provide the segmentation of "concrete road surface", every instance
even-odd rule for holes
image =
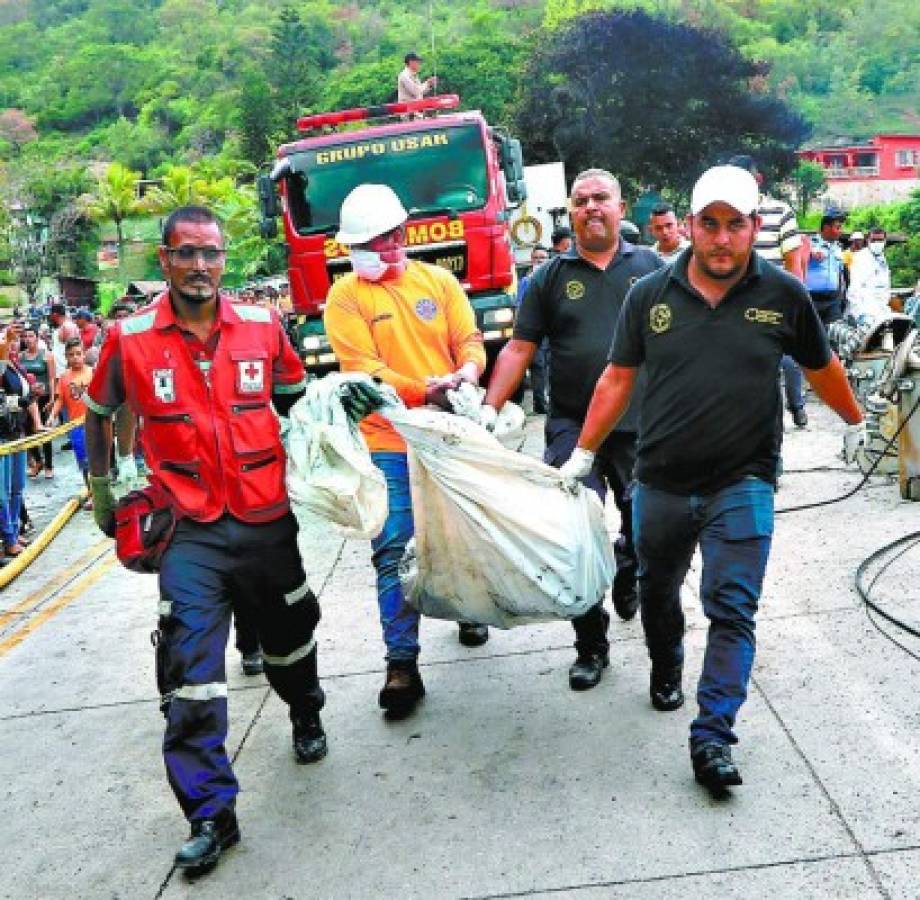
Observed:
[[[212,874],[193,883],[172,870],[170,861],[188,831],[164,778],[150,633],[155,623],[156,581],[121,569],[86,513],[79,515],[29,571],[0,596],[0,896],[11,898],[578,898],[918,898],[920,887],[920,642],[879,621],[905,648],[890,642],[869,619],[853,588],[853,570],[875,549],[920,527],[920,504],[902,502],[895,484],[877,479],[844,503],[780,516],[758,623],[758,655],[749,699],[742,712],[736,756],[746,781],[725,801],[714,801],[692,781],[686,732],[696,705],[663,715],[649,705],[647,661],[639,622],[613,622],[611,665],[598,689],[576,695],[566,686],[572,636],[567,622],[492,632],[490,642],[475,651],[459,646],[453,623],[423,622],[423,672],[429,694],[411,720],[385,722],[375,702],[384,667],[368,546],[317,526],[307,567],[324,609],[319,638],[330,753],[316,766],[295,765],[285,709],[262,680],[242,677],[236,652],[228,649],[231,722],[229,746],[242,787],[238,808],[243,838]],[[835,458],[843,426],[812,402],[808,431],[788,431],[779,507],[838,496],[859,480]],[[879,561],[874,594],[883,608],[920,624],[920,544],[889,563]],[[686,685],[691,702],[706,631],[698,604],[698,563],[688,576],[684,598],[689,623]],[[540,420],[531,420],[528,452],[540,451]]]

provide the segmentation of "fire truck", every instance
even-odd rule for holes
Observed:
[[[288,250],[289,285],[296,318],[291,335],[308,371],[319,376],[338,365],[324,332],[322,314],[330,284],[350,271],[348,250],[335,241],[342,201],[358,183],[386,184],[394,189],[409,214],[406,232],[408,256],[448,268],[459,280],[471,300],[491,360],[512,333],[516,284],[508,221],[512,210],[527,199],[520,142],[501,129],[488,124],[480,111],[458,111],[459,98],[454,94],[413,101],[310,115],[298,119],[297,128],[308,136],[280,147],[272,173],[260,175],[257,181],[264,237],[275,237],[280,215]]]

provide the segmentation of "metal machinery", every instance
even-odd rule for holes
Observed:
[[[890,364],[879,387],[879,394],[895,408],[895,423],[894,432],[898,432],[897,472],[899,476],[901,498],[911,500],[920,500],[920,330],[913,326],[898,344],[890,359]]]
[[[920,329],[911,316],[894,314],[884,319],[855,326],[840,321],[830,326],[829,336],[845,367],[853,390],[865,411],[867,442],[857,455],[857,462],[863,473],[873,468],[878,474],[898,475],[902,499],[920,500]]]

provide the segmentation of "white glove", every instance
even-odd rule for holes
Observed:
[[[497,410],[492,406],[484,404],[480,407],[479,414],[479,423],[488,431],[493,432],[495,427],[498,416]]]
[[[857,453],[860,447],[864,447],[867,443],[867,435],[865,421],[856,424],[847,426],[844,435],[844,439],[843,458],[848,464],[852,464],[856,462]]]
[[[576,447],[567,461],[559,469],[560,474],[569,487],[574,487],[578,481],[586,477],[592,470],[596,454],[584,448]]]
[[[126,456],[117,455],[117,477],[114,483],[121,484],[130,484],[137,480],[138,476],[137,466],[133,454],[129,454]]]

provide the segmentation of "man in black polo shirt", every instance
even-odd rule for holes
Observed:
[[[628,290],[638,278],[664,265],[656,254],[623,241],[619,235],[624,206],[617,178],[604,170],[590,169],[578,174],[571,188],[570,215],[575,234],[575,246],[556,256],[535,271],[518,310],[513,337],[499,355],[483,406],[484,425],[495,421],[496,412],[514,392],[543,338],[548,338],[552,364],[549,378],[550,408],[545,427],[546,443],[545,462],[558,468],[569,458],[584,420],[595,384],[604,367],[619,313]],[[638,607],[635,579],[636,565],[632,537],[632,514],[626,490],[633,473],[638,396],[621,423],[604,443],[586,482],[603,500],[609,485],[621,515],[621,533],[613,546],[618,566],[612,594],[615,609],[624,620],[632,619]],[[596,686],[608,661],[609,643],[607,637],[609,618],[601,602],[574,621],[577,657],[569,673],[570,686],[577,691]]]
[[[773,494],[777,457],[774,435],[779,396],[776,387],[777,370],[784,352],[798,360],[817,395],[850,424],[847,438],[858,439],[862,417],[839,360],[833,355],[804,285],[794,277],[751,252],[759,226],[757,185],[750,173],[728,165],[706,171],[693,188],[690,222],[692,245],[668,269],[645,278],[630,292],[621,314],[606,370],[599,379],[576,450],[561,471],[574,479],[591,472],[597,449],[627,408],[641,366],[647,379],[638,437],[633,508],[643,626],[651,660],[651,696],[656,709],[675,709],[681,704],[684,618],[678,593],[698,544],[703,562],[700,596],[710,625],[698,694],[699,714],[690,728],[690,748],[696,779],[717,794],[742,781],[728,747],[737,740],[732,729],[746,692],[754,655],[754,621],[773,532]]]

